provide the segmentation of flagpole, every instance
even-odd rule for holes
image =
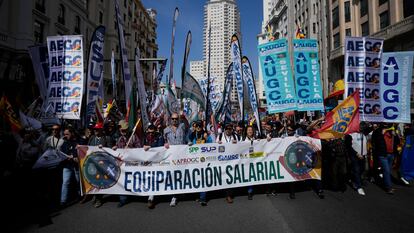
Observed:
[[[209,100],[210,90],[210,70],[211,64],[210,66],[211,56],[211,22],[209,22],[209,43],[208,64],[207,73],[208,71],[207,79],[207,83],[206,100],[206,106],[205,119],[206,121],[205,128],[206,133],[208,128],[207,125],[208,125],[207,122],[209,112],[210,98]]]

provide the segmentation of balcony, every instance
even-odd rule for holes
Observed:
[[[391,25],[387,27],[382,30],[375,33],[370,36],[374,37],[379,38],[384,38],[382,39],[387,40],[399,35],[403,34],[409,31],[414,30],[414,15],[408,17],[397,23]]]
[[[339,46],[339,47],[332,50],[331,49],[330,56],[330,60],[333,60],[338,58],[344,55],[344,46],[342,45],[343,46]]]

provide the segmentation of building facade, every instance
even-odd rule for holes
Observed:
[[[330,82],[334,82],[344,77],[344,42],[346,36],[352,36],[357,37],[364,36],[384,39],[384,52],[399,51],[414,51],[414,14],[414,1],[408,0],[360,0],[356,1],[346,0],[333,0],[328,2],[329,10],[329,26],[330,30],[329,39],[329,46],[330,50],[329,59],[329,70]],[[414,90],[412,84],[411,109],[411,113],[414,114]]]
[[[261,33],[257,36],[259,45],[268,42],[267,34],[269,29],[275,39],[285,38],[290,42],[295,38],[297,28],[300,27],[304,33],[306,38],[317,39],[319,46],[320,69],[321,79],[325,97],[328,93],[328,53],[326,49],[328,45],[327,21],[326,12],[326,0],[294,0],[290,1],[284,0],[263,0],[263,16],[262,29]],[[293,54],[293,48],[291,43],[289,43],[289,50],[290,54]],[[261,68],[259,66],[259,79],[263,80]],[[264,99],[264,94],[260,96]],[[291,62],[293,58],[291,55]]]
[[[192,76],[199,82],[204,78],[206,77],[204,71],[204,61],[202,60],[198,60],[200,61],[190,61],[190,75]]]
[[[60,1],[52,0],[15,0],[13,1],[0,1],[0,58],[0,79],[2,83],[1,88],[8,96],[15,97],[25,102],[32,100],[38,96],[37,85],[34,78],[33,67],[28,52],[28,47],[35,45],[46,44],[47,36],[64,35],[83,35],[83,41],[85,50],[84,57],[87,62],[90,40],[96,27],[102,25],[106,27],[104,59],[105,59],[104,74],[104,83],[106,99],[112,98],[112,92],[110,60],[112,51],[115,52],[116,59],[119,59],[120,52],[114,2],[99,0],[95,1],[85,0]],[[145,9],[140,0],[119,0],[121,15],[123,15],[125,40],[129,59],[134,60],[134,48],[139,46],[142,58],[156,57],[158,49],[156,42],[156,11]],[[145,83],[149,85],[152,74],[153,64],[141,62]],[[120,68],[117,61],[118,95],[124,99]],[[22,93],[6,92],[16,87]],[[134,75],[134,63],[130,61],[130,68]]]
[[[240,14],[235,0],[209,0],[204,8],[204,38],[203,42],[204,72],[206,78],[207,76],[208,62],[210,53],[210,76],[216,78],[218,84],[224,85],[225,78],[227,69],[231,61],[230,44],[232,35],[237,34],[241,43]],[[237,103],[237,93],[234,87],[231,97],[233,103]],[[209,37],[209,29],[211,25],[211,37]],[[211,54],[209,50],[209,41],[211,44]]]

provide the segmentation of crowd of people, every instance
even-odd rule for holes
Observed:
[[[324,122],[324,117],[311,121],[305,117],[296,122],[294,117],[288,118],[281,118],[277,115],[269,116],[261,121],[261,134],[255,124],[247,125],[240,122],[219,123],[215,126],[206,127],[205,122],[201,121],[188,122],[183,115],[173,113],[170,117],[170,123],[164,124],[160,121],[150,121],[157,123],[143,126],[144,132],[131,134],[132,130],[125,120],[108,120],[104,123],[100,122],[89,125],[86,129],[75,127],[69,123],[61,125],[57,123],[51,127],[44,126],[40,131],[29,128],[22,129],[18,134],[3,130],[0,131],[0,145],[4,154],[1,169],[2,179],[17,185],[16,192],[27,192],[27,188],[36,193],[32,198],[41,198],[39,205],[51,205],[57,201],[62,209],[76,200],[82,203],[87,203],[92,199],[93,206],[98,208],[104,204],[104,195],[87,195],[80,197],[79,183],[80,179],[77,152],[77,145],[87,145],[112,148],[114,150],[121,148],[142,148],[146,151],[152,147],[163,147],[167,149],[172,145],[188,145],[208,143],[238,143],[242,141],[269,140],[279,137],[296,136],[305,136],[321,126]],[[394,194],[392,174],[393,167],[398,171],[399,160],[406,136],[412,135],[414,131],[411,125],[399,125],[361,122],[360,132],[351,134],[341,138],[322,141],[322,180],[313,180],[307,181],[319,198],[324,199],[323,188],[343,192],[350,186],[360,195],[366,195],[364,188],[364,182],[369,181],[377,183],[389,194]],[[67,159],[55,167],[48,169],[32,170],[33,166],[39,157],[48,150],[58,150],[67,155]],[[295,188],[297,184],[292,182],[287,184],[272,184],[265,187],[267,195],[276,195],[281,186],[286,185],[289,191],[289,198],[295,199]],[[206,206],[208,202],[207,192],[202,192],[196,197],[201,206]],[[226,203],[233,203],[234,189],[226,189],[225,194]],[[156,197],[150,196],[147,200],[147,208],[154,209],[158,201]],[[120,195],[118,208],[132,201],[130,196]],[[247,198],[252,201],[255,187],[247,187]],[[172,195],[170,201],[170,206],[176,206],[180,195]],[[399,181],[405,184],[409,184],[403,178]]]

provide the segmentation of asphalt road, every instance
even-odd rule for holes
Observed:
[[[33,223],[25,226],[16,225],[9,231],[24,232],[57,232],[61,233],[86,232],[91,233],[120,232],[124,233],[129,232],[301,232],[328,232],[332,233],[349,232],[372,232],[379,233],[414,232],[414,187],[397,186],[395,195],[387,194],[374,184],[368,184],[365,189],[368,196],[359,196],[355,191],[348,189],[345,193],[325,191],[325,199],[321,200],[311,191],[305,189],[296,193],[296,199],[290,200],[286,192],[280,193],[276,196],[268,196],[263,193],[255,195],[254,200],[249,201],[245,195],[236,196],[234,204],[227,204],[221,192],[217,192],[209,202],[207,207],[202,207],[193,199],[197,196],[187,195],[175,208],[169,207],[169,199],[163,198],[153,211],[146,208],[145,199],[136,200],[121,208],[117,208],[117,199],[109,197],[102,207],[97,209],[92,206],[92,202],[84,204],[75,204],[53,214],[52,223],[46,226],[40,227]]]

